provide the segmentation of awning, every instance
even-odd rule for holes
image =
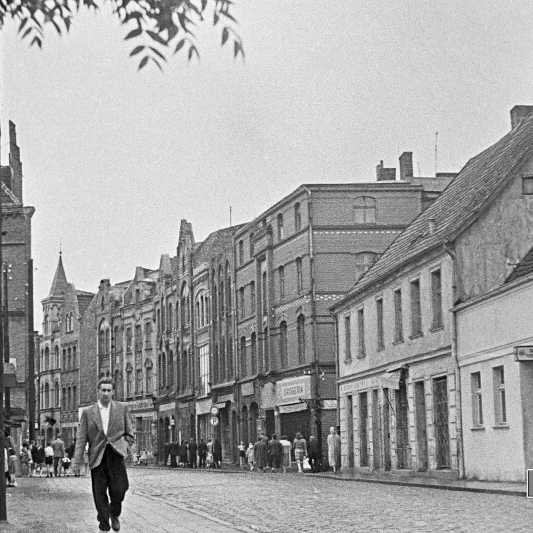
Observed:
[[[398,390],[400,388],[399,383],[401,378],[402,368],[397,370],[389,371],[381,375],[380,379],[380,383],[383,388],[387,388],[394,389]]]
[[[285,414],[297,412],[304,411],[308,409],[308,407],[306,403],[299,403],[297,404],[283,405],[279,406],[279,413],[281,414]]]
[[[16,371],[14,363],[4,363],[4,387],[10,388],[14,388],[18,386],[16,376]]]

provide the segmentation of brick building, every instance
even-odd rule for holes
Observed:
[[[238,384],[237,397],[240,439],[252,443],[260,433],[286,435],[292,439],[297,431],[307,438],[311,435],[319,436],[324,447],[326,434],[321,426],[337,426],[337,400],[334,342],[335,330],[329,307],[344,295],[410,222],[438,196],[450,179],[444,176],[433,181],[424,178],[417,183],[412,175],[412,153],[404,153],[400,159],[400,180],[396,180],[396,169],[384,169],[382,162],[377,168],[377,182],[343,184],[303,185],[235,233],[235,280],[237,307]]]
[[[22,164],[17,143],[15,123],[9,121],[9,164],[0,167],[2,232],[1,239],[3,265],[1,265],[2,279],[1,287],[3,300],[4,363],[5,379],[5,403],[4,420],[17,444],[24,438],[28,438],[33,429],[28,427],[30,407],[29,398],[29,390],[32,385],[32,376],[29,375],[28,362],[33,353],[33,298],[28,292],[28,284],[32,282],[31,239],[31,222],[35,208],[24,205]]]

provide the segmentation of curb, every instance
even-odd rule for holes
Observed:
[[[448,485],[444,484],[434,484],[436,485],[418,482],[406,482],[391,480],[385,480],[358,478],[352,478],[334,477],[329,475],[319,474],[311,474],[312,476],[335,480],[336,481],[355,482],[381,484],[423,488],[442,490],[465,492],[473,492],[489,494],[495,494],[524,497],[526,496],[526,491],[509,490],[494,488],[486,488]]]

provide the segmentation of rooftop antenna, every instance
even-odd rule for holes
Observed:
[[[438,131],[436,131],[435,134],[435,176],[437,175],[438,157]]]

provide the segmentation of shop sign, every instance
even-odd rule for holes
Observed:
[[[153,401],[150,399],[145,399],[143,400],[136,400],[127,402],[126,404],[130,410],[140,410],[153,409]]]
[[[277,405],[299,402],[301,398],[311,398],[311,376],[300,376],[302,377],[291,378],[279,381],[276,386],[277,394]]]
[[[515,347],[516,352],[515,355],[515,361],[523,362],[526,361],[533,361],[533,346],[529,345],[525,346],[519,346]]]
[[[371,378],[368,378],[341,384],[339,390],[340,395],[344,395],[348,394],[373,387],[378,386],[378,379],[375,377]]]
[[[176,406],[176,402],[171,402],[169,403],[168,403],[160,405],[159,410],[160,412],[172,410],[175,410]]]
[[[325,410],[336,410],[337,408],[337,400],[326,399],[328,400],[323,400],[322,404],[322,408]]]

